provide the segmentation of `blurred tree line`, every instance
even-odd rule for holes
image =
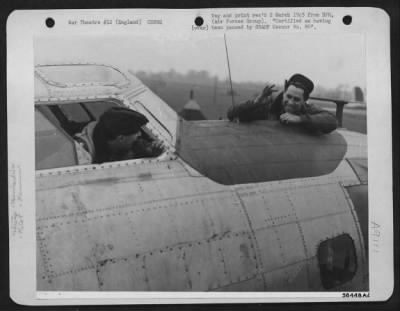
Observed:
[[[169,72],[163,72],[151,73],[143,71],[134,72],[135,75],[141,80],[151,89],[156,92],[163,88],[167,87],[168,83],[182,83],[184,86],[188,84],[194,87],[204,87],[217,88],[220,93],[225,91],[226,95],[231,95],[231,90],[229,78],[224,79],[220,79],[216,76],[212,76],[208,71],[204,70],[197,71],[195,70],[190,70],[184,74],[171,69]],[[317,84],[317,82],[312,96],[353,101],[357,101],[364,102],[364,91],[358,86],[353,87],[346,84],[340,84],[334,88],[328,88],[321,86]],[[275,82],[242,82],[238,83],[233,81],[233,92],[234,96],[239,96],[244,92],[247,96],[249,92],[254,96],[263,89],[266,84],[275,84],[279,90],[283,90],[283,83],[279,84]]]
[[[202,70],[199,71],[191,70],[183,74],[172,69],[167,72],[144,72],[146,71],[131,72],[179,114],[191,98],[190,94],[193,93],[193,99],[200,108],[203,116],[208,120],[226,119],[226,113],[229,107],[253,98],[264,88],[266,84],[275,84],[278,90],[283,90],[283,80],[280,85],[277,81],[249,82],[233,82],[232,93],[229,78],[222,79],[212,75],[208,71]],[[358,86],[352,86],[345,84],[340,84],[333,88],[327,88],[317,84],[311,96],[343,100],[365,102],[365,92]],[[348,128],[362,133],[366,133],[366,124],[365,105],[362,105],[364,110],[361,115],[344,114],[344,126]],[[321,102],[315,102],[323,108],[335,111],[336,107],[333,103]]]

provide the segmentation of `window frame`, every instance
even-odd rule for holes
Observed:
[[[35,169],[36,175],[39,176],[46,176],[56,174],[60,175],[74,172],[95,171],[93,170],[112,168],[149,163],[164,161],[172,158],[169,150],[169,146],[165,145],[165,141],[161,140],[164,143],[165,147],[164,151],[157,157],[153,158],[144,158],[123,160],[119,161],[107,162],[99,164],[78,164],[71,166],[43,169],[39,170]],[[78,104],[103,101],[114,103],[118,106],[125,107],[133,110],[133,108],[125,104],[123,100],[114,96],[109,96],[105,97],[97,97],[88,99],[87,97],[70,99],[39,101],[35,101],[35,109],[49,109],[49,105],[66,105],[75,103]],[[67,135],[73,142],[77,143],[70,134],[65,131],[59,123],[59,120],[49,111],[45,117],[53,124],[57,124],[57,127],[62,129],[64,135]],[[143,130],[151,139],[160,140],[158,134],[152,131],[156,128],[153,126],[144,126]],[[74,150],[76,158],[78,157],[76,148],[78,147],[74,143]]]
[[[52,113],[53,112],[48,111],[50,107],[36,106],[35,105],[35,110],[53,126],[57,129],[62,136],[63,136],[72,144],[73,148],[73,155],[74,159],[72,160],[77,164],[75,165],[70,166],[68,167],[72,167],[78,165],[79,165],[78,156],[76,146],[76,142],[60,125],[58,121]],[[46,170],[64,168],[62,167],[48,168],[40,169],[36,169],[36,159],[35,161],[35,171],[41,171]],[[36,127],[35,125],[35,151],[36,149]]]

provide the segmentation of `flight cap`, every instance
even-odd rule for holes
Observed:
[[[100,117],[99,124],[108,135],[106,136],[111,136],[115,137],[119,135],[131,135],[136,133],[149,121],[144,115],[140,113],[127,108],[121,107],[113,107],[109,109]]]
[[[293,85],[300,88],[304,90],[306,94],[310,94],[313,90],[314,89],[314,85],[312,81],[308,78],[301,74],[299,74],[297,73],[292,76],[287,83],[287,86],[292,85]]]

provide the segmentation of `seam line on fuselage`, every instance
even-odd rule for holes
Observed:
[[[365,247],[362,233],[361,229],[361,225],[356,214],[356,212],[353,203],[349,194],[345,186],[341,185],[341,188],[344,194],[346,200],[349,205],[348,206],[350,210],[350,212],[353,218],[356,225],[357,230],[357,235],[360,242],[361,254],[360,253],[362,264],[362,275],[366,274],[364,270],[366,265],[365,261],[366,261],[365,255],[364,254],[366,251]],[[368,225],[368,229],[369,231],[369,227]]]
[[[237,198],[239,200],[242,211],[243,211],[247,221],[250,230],[251,236],[252,239],[255,246],[256,254],[256,258],[257,266],[260,267],[261,271],[265,270],[264,269],[262,261],[261,252],[256,237],[255,232],[253,229],[251,221],[246,209],[245,205],[241,198],[239,194],[234,190],[234,194]],[[267,286],[265,277],[262,275],[263,284],[264,290],[265,290]]]
[[[132,202],[117,205],[100,209],[89,210],[81,211],[76,213],[72,213],[42,218],[37,219],[38,222],[42,222],[57,219],[64,218],[73,217],[95,213],[99,213],[107,211],[114,210],[118,211],[124,208],[139,206],[163,202],[160,207],[174,207],[168,205],[168,200],[171,205],[177,205],[176,200],[195,199],[196,197],[201,199],[205,195],[210,195],[227,194],[227,197],[232,195],[232,191],[229,189],[218,191],[213,192],[209,192],[205,194],[194,193],[189,195],[165,198],[161,198],[157,200],[151,200],[149,201],[132,203]],[[134,212],[140,212],[145,209],[141,208]],[[150,210],[154,207],[150,207],[145,210]]]

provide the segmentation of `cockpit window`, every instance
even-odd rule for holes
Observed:
[[[35,148],[36,168],[37,170],[62,167],[77,165],[77,158],[75,150],[75,143],[63,130],[52,123],[37,109],[35,111]]]
[[[87,102],[83,104],[87,111],[92,115],[95,120],[99,119],[102,114],[107,110],[112,107],[116,107],[118,105],[112,102],[99,102],[95,101],[97,102]]]
[[[357,263],[355,247],[352,238],[347,234],[342,234],[342,235],[332,238],[321,243],[318,248],[318,258],[321,280],[325,289],[332,289],[351,280],[357,272]]]
[[[37,106],[35,111],[36,133],[36,170],[73,166],[85,164],[102,163],[98,161],[93,143],[86,139],[82,139],[83,136],[89,135],[92,137],[94,129],[101,115],[110,108],[119,106],[115,101],[92,101],[90,102],[83,102],[65,103],[42,105]],[[140,158],[146,158],[157,157],[164,152],[164,148],[162,144],[145,125],[140,130],[140,143],[132,146],[132,153],[128,153],[126,157],[118,157],[114,159],[102,160],[105,162],[126,160]]]
[[[78,104],[74,104],[70,105],[59,105],[60,109],[68,120],[68,121],[73,122],[87,123],[91,121],[90,117],[87,113],[82,105]]]
[[[96,101],[94,102],[81,102],[61,104],[52,104],[47,106],[65,131],[73,137],[76,134],[82,131],[85,126],[90,122],[98,120],[101,115],[109,108],[119,106],[116,103],[107,101]]]

